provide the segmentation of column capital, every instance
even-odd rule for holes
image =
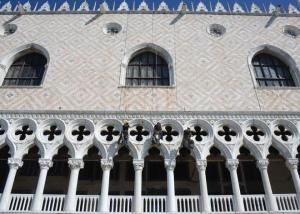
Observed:
[[[112,159],[101,159],[101,166],[103,171],[106,170],[111,170],[113,167],[114,166],[113,161]]]
[[[165,168],[168,170],[172,170],[173,171],[176,166],[176,159],[166,159],[164,160]]]
[[[258,170],[263,170],[267,169],[269,164],[269,160],[267,159],[260,159],[262,160],[257,160],[257,167],[260,169]]]
[[[70,168],[73,169],[82,169],[84,167],[84,163],[82,159],[73,158],[69,158],[68,163]]]
[[[135,159],[137,160],[133,160],[133,164],[135,171],[140,170],[142,170],[144,167],[144,160],[139,160]]]
[[[48,159],[40,158],[38,161],[41,169],[48,169],[52,167],[53,165],[53,161],[50,159]]]
[[[8,158],[8,164],[11,169],[14,168],[12,169],[17,169],[23,166],[23,162],[22,159],[16,158]]]
[[[207,160],[196,160],[196,163],[198,170],[202,170],[200,171],[205,170],[206,170],[207,164]]]
[[[235,170],[237,170],[239,164],[239,160],[237,159],[228,159],[226,162],[226,166],[230,171]]]
[[[297,171],[298,167],[299,160],[295,158],[296,159],[290,158],[292,159],[287,159],[286,162],[286,166],[291,170],[292,170],[296,169]]]

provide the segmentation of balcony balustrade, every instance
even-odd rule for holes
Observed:
[[[211,208],[211,213],[234,213],[233,196],[229,195],[211,195],[209,196]],[[33,194],[12,194],[11,196],[9,208],[5,213],[22,212],[31,212],[31,206],[33,202]],[[176,196],[177,208],[178,213],[201,213],[201,202],[200,204],[201,196]],[[241,213],[268,213],[264,195],[243,195],[244,211]],[[109,196],[109,213],[129,213],[133,212],[133,196]],[[143,206],[143,213],[165,213],[167,205],[167,196],[142,196]],[[77,195],[76,209],[75,213],[97,213],[99,208],[99,195]],[[43,197],[43,202],[41,213],[64,213],[65,195],[51,195],[45,194]],[[296,194],[274,194],[278,208],[281,213],[291,213],[299,211],[299,204],[297,200]]]

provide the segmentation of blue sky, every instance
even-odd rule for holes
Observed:
[[[298,0],[202,0],[209,9],[210,5],[214,8],[215,4],[219,1],[223,3],[227,10],[228,9],[228,5],[232,6],[231,5],[236,1],[245,8],[245,4],[249,9],[253,1],[255,3],[262,8],[260,9],[268,8],[269,4],[272,3],[275,5],[281,4],[286,10],[290,2],[297,7],[299,11],[300,5]],[[168,4],[170,9],[177,8],[181,0],[163,0]],[[148,4],[152,10],[153,4],[156,10],[162,0],[145,0]],[[115,4],[116,9],[123,0],[106,0],[110,7],[110,10],[113,6]],[[74,2],[77,9],[84,0],[67,0],[73,9]],[[37,3],[39,8],[46,0],[29,0],[29,1],[33,8]],[[58,7],[66,0],[48,0],[51,6],[52,10],[56,1],[57,7]],[[196,7],[200,0],[185,0],[191,10],[192,4]],[[95,3],[98,9],[98,4],[103,2],[103,0],[87,0],[89,3],[92,9]],[[136,9],[142,0],[126,0],[131,8],[133,7],[133,2],[135,2]],[[0,5],[2,5],[10,0],[0,0]],[[16,0],[11,0],[14,7],[18,0]],[[19,0],[22,4],[28,1],[28,0]]]

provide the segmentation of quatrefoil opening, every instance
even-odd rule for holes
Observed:
[[[110,141],[108,142],[112,141],[114,136],[119,136],[120,134],[120,133],[118,130],[117,131],[113,125],[108,125],[110,126],[105,127],[105,129],[101,130],[100,135],[105,137],[106,141]]]
[[[140,142],[141,141],[145,138],[144,137],[150,136],[149,135],[150,133],[146,130],[145,130],[143,126],[139,125],[138,124],[135,128],[135,130],[131,130],[130,132],[130,136],[135,137],[136,140]]]
[[[77,141],[82,141],[84,139],[85,135],[86,137],[90,135],[91,133],[86,127],[85,125],[79,125],[77,128],[77,129],[72,130],[72,133],[71,133],[75,138],[76,136]]]
[[[33,134],[33,130],[31,129],[29,125],[25,124],[27,125],[24,125],[21,127],[17,129],[16,128],[15,134],[19,139],[20,140],[24,140],[29,136]]]
[[[279,137],[280,137],[282,141],[286,141],[285,142],[289,140],[292,136],[293,135],[291,131],[283,125],[278,125],[274,131],[274,134]]]
[[[192,130],[191,132],[193,137],[195,136],[196,141],[202,142],[201,141],[204,139],[202,138],[208,136],[208,132],[200,126],[199,125],[195,125],[197,126],[194,126],[194,131]]]
[[[59,129],[57,125],[51,125],[49,129],[46,129],[43,131],[43,135],[47,137],[48,141],[52,141],[54,140],[56,136],[60,136],[62,134],[62,130]]]
[[[173,127],[169,125],[167,125],[162,132],[162,134],[166,141],[170,142],[174,139],[173,138],[179,135],[178,131],[173,129]]]
[[[250,137],[255,141],[260,141],[263,136],[264,138],[265,134],[260,128],[259,128],[253,125],[252,124],[246,132],[246,134]]]
[[[218,131],[218,135],[224,138],[225,140],[225,141],[229,142],[232,141],[232,138],[237,136],[237,132],[228,126],[227,125],[223,125],[221,129],[221,130]]]

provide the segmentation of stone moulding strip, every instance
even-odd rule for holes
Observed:
[[[300,112],[275,112],[271,111],[267,112],[238,112],[240,111],[232,112],[225,112],[221,111],[217,112],[203,111],[155,111],[151,112],[147,111],[0,111],[0,118],[13,119],[26,118],[30,118],[40,120],[53,118],[57,118],[65,120],[83,118],[94,120],[109,119],[134,119],[138,118],[147,119],[151,121],[155,121],[163,119],[173,119],[183,121],[194,119],[214,120],[225,119],[241,120],[256,119],[265,120],[265,121],[278,119],[282,119],[295,120],[294,123],[300,120]]]

